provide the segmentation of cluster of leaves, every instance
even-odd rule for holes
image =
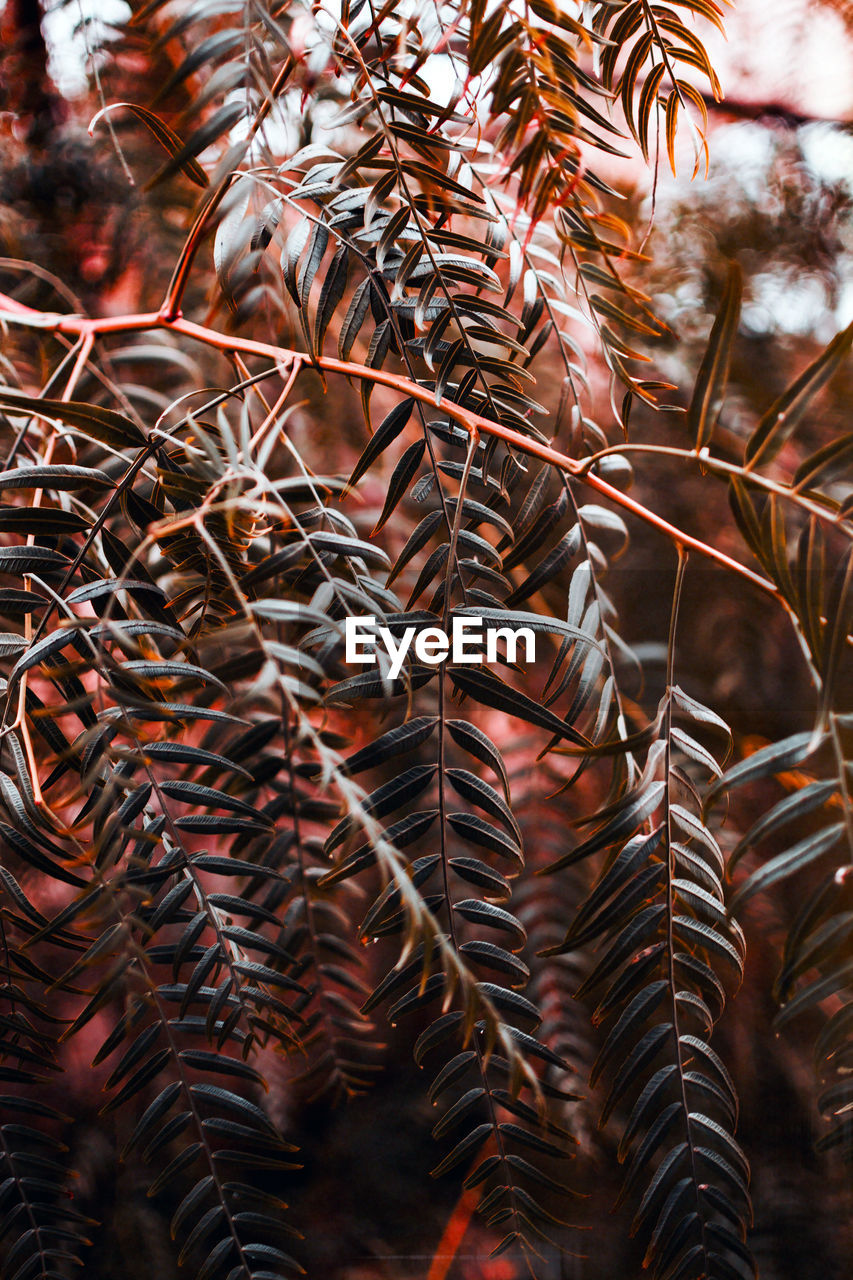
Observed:
[[[741,297],[735,270],[670,454],[730,486],[735,521],[760,572],[680,532],[627,496],[633,436],[615,445],[588,413],[581,322],[627,397],[653,401],[664,385],[635,375],[630,336],[663,333],[642,291],[619,274],[638,255],[588,154],[636,142],[647,155],[652,121],[663,121],[671,160],[680,107],[705,105],[676,62],[716,80],[702,45],[675,9],[720,20],[714,3],[593,5],[587,22],[552,4],[369,5],[159,4],[136,9],[126,38],[175,60],[157,95],[128,114],[170,154],[152,179],[204,186],[163,306],[147,315],[89,318],[30,310],[11,287],[0,306],[10,336],[0,397],[6,454],[0,471],[5,679],[0,746],[4,1107],[2,1136],[5,1273],[17,1280],[69,1273],[96,1228],[69,1202],[62,1115],[40,1096],[68,1041],[90,1042],[125,1157],[152,1164],[151,1195],[169,1197],[177,1255],[206,1280],[290,1275],[301,1268],[294,1226],[272,1186],[297,1157],[265,1098],[265,1063],[283,1061],[294,1098],[340,1102],[371,1087],[382,1071],[386,1023],[411,1028],[414,1060],[430,1069],[441,1152],[434,1173],[461,1172],[499,1249],[536,1250],[568,1239],[566,1166],[585,1131],[574,1105],[585,1074],[574,997],[595,997],[592,1025],[606,1028],[590,1076],[610,1080],[602,1116],[620,1123],[619,1155],[654,1274],[664,1280],[750,1276],[748,1164],[735,1138],[738,1099],[711,1033],[742,974],[746,941],[730,909],[820,859],[832,861],[793,928],[783,958],[780,1019],[820,1006],[829,1015],[816,1047],[830,1144],[850,1153],[852,726],[843,702],[852,624],[851,498],[837,486],[852,438],[833,440],[786,475],[777,459],[853,339],[849,329],[766,411],[737,463],[712,452]],[[721,769],[717,748],[727,725],[678,686],[678,601],[689,554],[720,558],[788,612],[817,687],[816,728]],[[620,506],[656,526],[679,551],[664,693],[644,711],[636,659],[620,635],[607,573],[629,541]],[[409,661],[394,679],[382,662],[354,674],[344,665],[344,619],[368,614],[397,638],[476,616],[493,628],[529,628],[540,640],[540,664]],[[349,475],[324,475],[303,446],[295,390],[319,375],[357,380],[369,436]],[[786,773],[808,760],[818,771],[732,847],[719,804],[739,784]],[[229,332],[189,322],[180,312],[214,224],[212,294]],[[566,425],[567,457],[550,447],[532,368],[553,359],[564,373],[551,433]],[[773,855],[726,899],[724,880],[746,855],[772,838]],[[556,814],[559,845],[529,868],[523,844]],[[355,496],[379,489],[371,532]],[[165,123],[157,109],[180,89],[187,103]],[[509,766],[519,734],[526,759]]]

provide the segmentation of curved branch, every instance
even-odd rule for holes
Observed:
[[[277,362],[303,362],[306,366],[381,385],[440,410],[470,433],[477,432],[497,438],[521,452],[541,460],[577,479],[658,530],[675,544],[714,561],[775,598],[781,598],[773,583],[716,548],[681,530],[605,481],[587,471],[587,460],[575,460],[550,446],[542,440],[527,436],[443,398],[437,400],[433,391],[402,375],[329,356],[319,356],[313,361],[303,352],[252,339],[227,335],[177,316],[172,319],[162,311],[96,318],[40,312],[0,293],[0,321],[13,322],[50,332],[76,336],[115,334],[160,329],[187,337],[224,352],[264,357]]]

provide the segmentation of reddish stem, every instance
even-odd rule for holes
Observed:
[[[567,473],[658,530],[676,545],[696,552],[737,574],[768,594],[778,598],[778,591],[773,583],[716,548],[686,533],[586,469],[586,462],[573,459],[545,443],[527,436],[443,398],[437,401],[434,392],[403,375],[328,356],[319,356],[311,362],[305,353],[256,340],[227,335],[177,316],[172,318],[161,312],[94,318],[71,315],[50,315],[30,308],[0,293],[0,309],[21,322],[48,331],[87,337],[107,334],[160,329],[187,337],[224,352],[264,357],[290,366],[297,361],[321,370],[375,383],[427,404],[447,415],[469,432],[492,436]]]

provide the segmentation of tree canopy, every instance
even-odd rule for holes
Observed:
[[[7,1280],[146,1272],[239,1280],[308,1275],[610,1276],[648,1271],[657,1280],[832,1274],[849,1245],[849,1162],[853,1148],[853,434],[849,429],[849,181],[813,160],[822,137],[843,148],[844,127],[782,103],[728,105],[708,48],[727,20],[716,0],[335,1],[135,0],[110,12],[6,0],[1,74],[5,157],[0,168],[0,615],[0,1076],[0,1255]],[[440,638],[475,622],[533,637],[474,659]],[[399,659],[357,663],[347,653],[348,621],[372,618]],[[65,92],[43,32],[60,29],[84,53],[77,96]],[[728,129],[757,160],[715,159],[715,142]]]

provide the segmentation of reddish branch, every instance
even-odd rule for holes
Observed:
[[[445,1280],[447,1275],[464,1239],[480,1198],[479,1191],[471,1189],[463,1191],[449,1219],[429,1269],[427,1280]]]
[[[468,431],[495,437],[523,453],[535,457],[567,473],[655,528],[677,546],[693,551],[720,564],[769,594],[778,597],[778,591],[773,583],[716,548],[686,533],[586,469],[586,462],[573,459],[544,443],[484,417],[446,399],[436,400],[434,393],[406,376],[323,355],[312,361],[306,353],[251,339],[227,335],[177,316],[173,319],[161,311],[96,318],[40,312],[0,293],[0,320],[15,320],[22,325],[74,337],[90,337],[160,329],[190,338],[224,352],[265,357],[290,368],[308,367],[382,385],[440,410]]]

